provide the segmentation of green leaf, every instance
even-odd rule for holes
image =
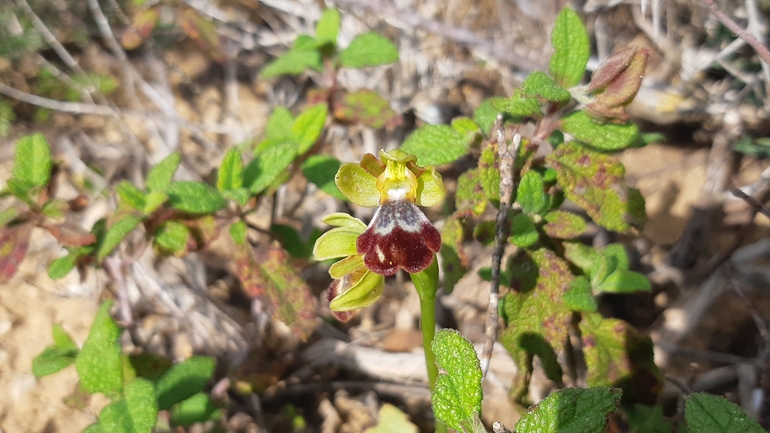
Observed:
[[[248,233],[246,223],[242,220],[238,220],[230,226],[229,232],[232,238],[237,244],[241,245],[245,245],[247,238]]]
[[[40,133],[36,133],[31,135],[25,135],[18,140],[16,146],[14,164],[12,175],[17,179],[36,187],[47,186],[53,165],[50,147],[44,135]]]
[[[418,427],[409,421],[408,416],[396,407],[388,403],[384,403],[380,409],[378,415],[378,422],[376,426],[368,428],[363,433],[418,433],[419,431]]]
[[[485,197],[496,207],[499,205],[500,197],[500,180],[499,161],[497,153],[498,149],[497,144],[485,146],[479,158],[478,167],[480,182]]]
[[[469,149],[470,142],[462,137],[458,132],[448,125],[424,125],[416,130],[408,136],[402,145],[400,149],[417,157],[417,163],[422,166],[431,165],[439,165],[453,162],[466,154]]]
[[[563,295],[569,288],[569,283],[574,278],[567,264],[552,251],[545,249],[540,249],[519,256],[511,267],[511,281],[515,281],[518,290],[512,291],[503,298],[501,312],[506,324],[500,339],[504,347],[509,351],[521,374],[517,375],[511,390],[512,396],[519,402],[527,393],[529,372],[532,372],[532,358],[538,355],[548,378],[560,383],[562,375],[562,370],[556,358],[555,350],[561,350],[566,342],[573,312],[563,301]]]
[[[521,90],[517,89],[510,98],[492,100],[493,107],[499,112],[503,112],[516,117],[538,117],[542,116],[542,113],[540,105],[537,99],[528,97],[522,95]]]
[[[482,374],[478,358],[472,344],[457,331],[446,329],[442,329],[436,333],[431,349],[434,353],[436,365],[445,373],[440,373],[436,380],[432,398],[433,407],[436,418],[455,430],[464,431],[464,426],[470,426],[474,417],[481,413],[482,391]]]
[[[598,387],[589,389],[573,388],[567,388],[556,391],[538,404],[528,409],[517,423],[514,431],[521,433],[602,433],[607,423],[608,415],[616,409],[620,401],[621,390],[613,388]]]
[[[570,284],[570,288],[563,296],[563,301],[571,310],[583,312],[595,312],[598,310],[598,306],[592,294],[591,285],[587,278],[583,276],[578,276]]]
[[[97,255],[97,259],[100,261],[107,257],[134,228],[142,221],[142,217],[134,215],[128,215],[111,225],[105,236],[97,241],[98,246]]]
[[[222,162],[218,171],[217,185],[218,191],[226,191],[238,189],[243,185],[243,164],[240,152],[235,148],[231,148],[226,154]]]
[[[42,187],[35,187],[32,183],[15,178],[11,178],[7,180],[7,187],[11,194],[28,204],[30,207],[35,208],[37,205],[37,201],[30,196],[40,191]]]
[[[102,304],[97,314],[90,329],[89,334],[76,361],[76,369],[80,379],[80,385],[86,391],[93,394],[99,392],[111,395],[123,388],[123,370],[119,338],[121,330],[108,314],[113,302],[107,301]]]
[[[116,190],[122,202],[126,203],[132,208],[141,212],[143,212],[146,206],[147,194],[139,189],[128,181],[122,180],[116,186]]]
[[[101,426],[98,422],[88,426],[84,429],[82,433],[103,433],[104,431]]]
[[[48,267],[47,272],[50,278],[55,280],[56,279],[62,278],[70,273],[76,266],[78,257],[75,256],[70,253],[65,256],[55,259],[50,263]]]
[[[271,224],[270,231],[277,236],[285,250],[294,258],[307,258],[312,254],[312,250],[301,237],[298,231],[290,226],[279,224]]]
[[[242,187],[234,190],[227,190],[221,192],[223,197],[227,199],[232,200],[236,202],[243,207],[247,205],[251,195],[248,189]]]
[[[594,151],[573,141],[560,146],[546,158],[556,171],[558,183],[565,192],[566,197],[584,209],[593,220],[607,229],[620,232],[628,232],[633,227],[642,227],[645,221],[644,201],[638,191],[627,186],[623,180],[625,170],[622,164],[612,156]]]
[[[541,175],[537,171],[529,170],[520,181],[517,191],[516,201],[521,205],[523,211],[528,214],[540,214],[548,209],[549,201],[549,197],[545,194],[543,179]]]
[[[651,291],[651,286],[650,281],[643,275],[639,273],[627,270],[618,269],[613,272],[602,281],[599,285],[594,287],[595,291],[614,293],[629,293],[639,291]]]
[[[671,433],[673,427],[672,422],[664,417],[662,404],[656,404],[652,406],[641,404],[634,404],[632,405],[624,406],[624,410],[627,416],[628,422],[631,432],[638,433]]]
[[[316,142],[320,136],[324,126],[328,112],[327,104],[322,103],[314,106],[304,111],[298,115],[291,129],[292,134],[299,145],[297,151],[299,155],[306,153]]]
[[[344,67],[355,68],[359,68],[369,66],[376,66],[398,61],[398,49],[391,41],[381,35],[372,32],[368,32],[357,36],[352,40],[349,46],[340,53],[340,61]]]
[[[551,77],[540,71],[535,71],[526,78],[522,84],[521,91],[523,96],[528,97],[541,98],[553,102],[564,103],[568,102],[571,98],[570,92],[558,85]]]
[[[190,234],[190,232],[187,226],[179,222],[170,220],[161,224],[155,232],[154,245],[164,252],[170,254],[177,254],[185,251]]]
[[[171,423],[176,426],[189,426],[193,424],[221,418],[222,412],[216,406],[206,393],[198,393],[179,403],[173,410],[171,416]]]
[[[589,274],[594,263],[600,256],[596,249],[578,242],[564,242],[563,245],[565,250],[564,255],[567,259],[581,269],[584,273]]]
[[[660,382],[660,374],[653,360],[653,346],[650,338],[642,334],[631,325],[621,320],[603,318],[597,313],[582,313],[582,319],[579,324],[588,374],[586,379],[589,386],[623,386],[625,395],[630,400],[655,397]]]
[[[723,397],[702,393],[696,393],[688,396],[685,405],[685,418],[688,429],[692,432],[705,433],[739,432],[744,433],[760,433],[765,431],[756,421],[748,417],[744,411],[737,405],[727,400]]]
[[[459,176],[458,181],[455,198],[455,203],[458,213],[466,212],[470,212],[476,215],[481,215],[486,208],[488,201],[485,196],[480,173],[480,169],[476,168],[467,171]]]
[[[38,378],[58,372],[69,365],[74,363],[79,351],[77,346],[69,335],[60,324],[54,324],[52,331],[54,343],[52,346],[48,346],[42,353],[33,359],[32,364],[32,373]]]
[[[14,120],[16,120],[16,116],[10,103],[1,98],[0,99],[0,138],[5,138],[9,133]]]
[[[556,210],[545,215],[544,219],[547,223],[543,227],[546,234],[552,238],[563,239],[573,239],[578,237],[586,231],[587,227],[585,220],[580,216],[570,212]]]
[[[193,356],[187,360],[173,366],[158,380],[156,390],[157,394],[158,408],[161,410],[165,410],[203,390],[211,378],[213,374],[216,363],[213,358],[200,356]]]
[[[489,135],[491,129],[493,125],[497,115],[501,111],[494,107],[505,98],[495,97],[484,100],[474,111],[473,116],[473,120],[480,128],[485,135]]]
[[[334,197],[344,201],[348,201],[345,197],[339,190],[335,182],[335,176],[341,165],[340,161],[334,157],[329,155],[313,155],[303,162],[301,168],[304,175],[308,181],[318,186],[321,190]]]
[[[481,131],[478,125],[472,120],[466,117],[457,117],[451,120],[451,126],[467,143],[474,143],[481,138]]]
[[[175,152],[170,154],[159,163],[151,169],[147,176],[146,185],[149,191],[164,191],[170,185],[175,172],[176,172],[181,161],[181,153]]]
[[[4,227],[13,220],[20,215],[19,209],[11,207],[0,211],[0,227]]]
[[[528,247],[536,243],[539,239],[539,234],[532,220],[525,213],[518,213],[513,217],[512,221],[510,241],[515,245],[523,248]]]
[[[169,198],[167,194],[161,191],[150,191],[146,196],[145,205],[142,211],[146,214],[150,214],[159,208],[162,204],[166,202]]]
[[[169,197],[169,205],[173,208],[189,214],[205,214],[215,212],[226,207],[227,202],[218,191],[206,183],[195,181],[179,181],[172,184],[165,190]]]
[[[277,106],[268,119],[265,129],[265,136],[267,137],[276,139],[281,138],[292,138],[291,130],[294,123],[294,118],[289,110],[283,106]]]
[[[286,170],[296,157],[297,153],[297,144],[291,141],[267,140],[260,149],[260,153],[247,165],[244,171],[244,185],[248,187],[251,193],[255,195],[262,192],[281,174]]]
[[[170,359],[164,356],[147,352],[143,352],[136,354],[132,354],[128,356],[128,362],[135,373],[135,377],[140,377],[155,382],[173,365]]]
[[[150,433],[157,422],[157,407],[152,383],[145,379],[138,378],[126,385],[124,399],[115,401],[102,409],[99,418],[99,424],[104,431],[112,433]]]
[[[56,219],[61,218],[66,215],[67,212],[70,208],[68,202],[63,199],[55,198],[46,202],[43,206],[41,210],[42,214],[46,217],[52,219]]]
[[[455,214],[445,219],[444,224],[441,229],[441,235],[442,241],[441,248],[439,253],[442,258],[441,262],[444,276],[443,282],[445,293],[451,293],[456,284],[466,273],[468,269],[468,259],[462,244],[464,235],[463,224],[462,220]]]
[[[623,124],[607,123],[598,123],[594,121],[583,111],[576,111],[562,118],[561,123],[561,127],[562,131],[571,135],[576,139],[594,148],[604,151],[617,151],[625,149],[635,144],[639,137],[639,129],[637,125],[631,122]]]
[[[292,49],[268,64],[261,70],[260,75],[263,78],[269,78],[282,75],[291,75],[300,74],[308,70],[322,71],[323,67],[321,53],[316,50]]]
[[[338,33],[340,25],[340,14],[338,10],[333,8],[329,8],[324,10],[316,26],[316,38],[321,41],[327,42],[333,45],[336,45]]]
[[[566,7],[558,14],[551,36],[551,41],[554,51],[549,63],[549,73],[562,88],[569,88],[578,84],[582,78],[590,55],[590,45],[588,35],[582,21],[575,11]]]

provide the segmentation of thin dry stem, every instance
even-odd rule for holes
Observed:
[[[703,0],[703,3],[707,6],[710,11],[719,21],[740,38],[746,41],[757,53],[764,64],[770,65],[770,50],[755,37],[744,29],[734,21],[717,6],[714,0]]]
[[[500,202],[496,222],[495,242],[492,259],[492,274],[486,325],[485,330],[485,342],[480,359],[483,376],[486,376],[489,369],[494,343],[497,332],[499,317],[498,310],[500,277],[502,257],[505,243],[508,236],[508,214],[511,207],[511,199],[514,187],[514,176],[513,169],[521,141],[521,136],[517,133],[509,146],[506,142],[502,115],[498,115],[495,122],[494,129],[497,141],[500,173]]]

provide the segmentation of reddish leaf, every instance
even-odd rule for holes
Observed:
[[[66,223],[60,224],[50,224],[45,227],[62,245],[77,247],[89,245],[97,241],[96,236],[92,233],[85,232],[84,230],[74,224]]]
[[[160,10],[158,7],[154,7],[147,10],[137,12],[133,17],[131,26],[126,30],[121,39],[121,43],[125,49],[130,50],[134,49],[140,45],[144,39],[148,37],[151,34],[157,23],[160,15]]]
[[[592,116],[607,119],[618,119],[623,120],[627,118],[624,107],[632,101],[640,88],[650,51],[644,48],[630,47],[612,55],[594,72],[589,88],[595,99],[585,106]]]
[[[234,257],[235,272],[242,284],[244,291],[251,297],[260,299],[274,317],[286,323],[296,334],[305,339],[311,334],[315,326],[315,316],[316,300],[312,295],[306,283],[296,272],[290,262],[290,258],[287,252],[276,244],[269,247],[259,247],[253,250],[250,245],[246,244],[242,246],[236,246]]]
[[[392,128],[398,126],[402,123],[402,119],[395,111],[390,108],[388,101],[383,98],[376,92],[369,90],[361,90],[354,92],[346,93],[334,101],[334,117],[341,122],[356,123],[360,123],[375,128]]]
[[[10,228],[6,227],[0,228],[0,284],[7,283],[15,275],[27,252],[29,247],[29,242],[33,225],[30,223],[25,223]]]
[[[212,215],[207,215],[203,217],[181,221],[189,228],[192,235],[191,242],[194,240],[195,244],[188,245],[188,249],[200,249],[206,247],[218,237],[225,223],[218,223]]]
[[[216,26],[202,17],[195,10],[189,9],[178,15],[178,23],[186,35],[192,39],[195,43],[215,61],[219,63],[224,63],[225,58],[217,32]]]

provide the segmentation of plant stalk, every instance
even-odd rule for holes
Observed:
[[[435,309],[436,293],[438,289],[438,268],[437,259],[434,255],[434,259],[430,266],[421,272],[414,274],[409,274],[420,297],[421,327],[425,360],[431,392],[434,391],[436,379],[438,375],[438,369],[435,362],[434,354],[431,347],[434,339],[436,323],[435,316]],[[435,422],[435,433],[447,433],[447,427],[437,419]]]

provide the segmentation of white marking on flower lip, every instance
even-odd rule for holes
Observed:
[[[376,245],[375,250],[376,253],[380,262],[384,263],[386,258],[385,255],[379,245]]]
[[[424,224],[430,224],[427,218],[419,208],[413,203],[405,199],[399,200],[390,200],[384,203],[376,212],[369,226],[374,228],[374,232],[381,237],[390,234],[396,226],[409,233],[416,233],[421,231]]]

